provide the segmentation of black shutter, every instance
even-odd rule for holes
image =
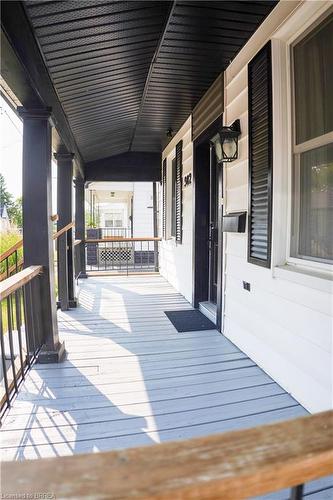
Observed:
[[[269,41],[250,62],[248,68],[249,124],[249,213],[248,236],[248,262],[266,267],[270,267],[271,261],[271,237],[272,215],[272,96],[271,65],[271,45]]]
[[[166,159],[164,159],[162,165],[162,236],[164,240],[166,237]]]
[[[182,243],[182,153],[183,141],[180,141],[176,146],[176,242]]]

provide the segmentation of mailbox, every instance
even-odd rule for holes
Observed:
[[[243,233],[245,232],[246,224],[246,216],[247,212],[234,212],[236,213],[231,213],[224,216],[223,215],[222,230],[224,232],[234,232]]]

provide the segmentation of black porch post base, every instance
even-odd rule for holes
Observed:
[[[63,342],[58,342],[54,349],[50,350],[48,346],[44,344],[41,349],[38,355],[37,359],[37,363],[43,364],[56,363],[63,361],[66,352],[65,349],[65,343]]]
[[[70,300],[69,301],[69,308],[76,308],[78,306],[78,302],[77,299],[72,299]]]

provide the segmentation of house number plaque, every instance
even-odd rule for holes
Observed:
[[[189,186],[192,182],[192,173],[188,173],[185,177],[184,175],[184,187],[185,187]]]

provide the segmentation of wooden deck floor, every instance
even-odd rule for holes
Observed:
[[[17,460],[74,454],[153,444],[176,439],[188,438],[253,426],[304,415],[306,411],[250,359],[233,344],[216,331],[178,333],[165,315],[164,311],[192,308],[187,301],[159,275],[124,277],[96,277],[81,281],[78,309],[59,314],[60,335],[65,342],[68,355],[66,361],[58,365],[34,365],[5,420],[1,434],[2,459]]]

